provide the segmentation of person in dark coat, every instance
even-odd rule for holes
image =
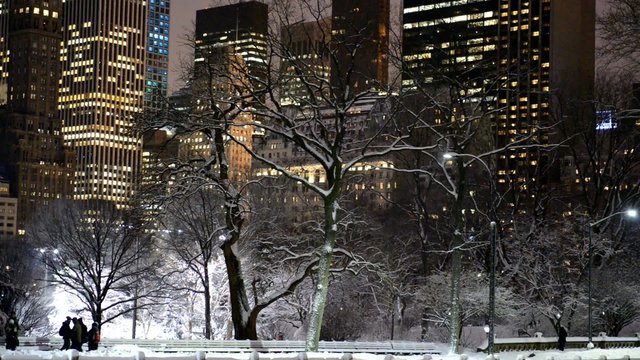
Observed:
[[[70,333],[71,349],[74,349],[78,351],[82,352],[82,327],[80,322],[78,318],[73,318],[72,320],[73,326]]]
[[[84,344],[88,342],[88,332],[87,327],[83,322],[82,318],[78,318],[78,321],[80,325],[81,329],[81,344]]]
[[[13,314],[7,321],[4,327],[5,337],[6,337],[5,344],[6,349],[11,350],[15,350],[19,344],[18,336],[20,329],[16,318]]]
[[[560,351],[564,351],[566,343],[567,337],[567,329],[562,325],[561,324],[559,331],[558,336],[559,334],[558,344],[558,348]]]
[[[97,322],[93,322],[91,328],[88,332],[88,351],[97,350],[100,339],[99,334],[99,330]]]
[[[72,319],[70,317],[66,317],[66,320],[63,322],[61,327],[59,331],[59,335],[63,338],[63,345],[60,350],[67,350],[70,348],[71,340],[71,332],[72,330],[70,326],[70,323]]]

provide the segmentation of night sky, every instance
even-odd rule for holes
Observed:
[[[180,59],[187,59],[192,57],[192,52],[190,48],[181,44],[181,39],[187,34],[193,31],[193,25],[195,21],[195,14],[197,10],[229,3],[231,0],[173,0],[171,7],[170,55],[169,76],[169,94],[178,89],[183,83],[179,80],[180,74]],[[599,12],[606,7],[607,0],[596,0]],[[400,3],[400,0],[390,0],[394,2]]]
[[[178,83],[180,74],[179,67],[180,59],[193,56],[190,48],[183,45],[181,39],[186,34],[193,31],[193,25],[195,21],[195,15],[197,10],[207,8],[212,4],[212,0],[174,0],[171,4],[170,54],[169,77],[169,86],[168,90],[169,94],[178,89],[182,83]]]

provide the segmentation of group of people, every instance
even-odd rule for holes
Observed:
[[[85,343],[88,343],[88,351],[97,350],[100,339],[99,328],[96,322],[93,323],[91,329],[87,331],[87,327],[83,322],[82,318],[76,318],[66,317],[66,318],[59,330],[59,334],[63,339],[63,345],[60,350],[74,349],[78,351],[83,351],[81,346]]]
[[[95,322],[93,323],[91,329],[87,331],[87,327],[83,322],[82,318],[76,318],[66,317],[59,330],[59,334],[63,339],[63,345],[60,350],[74,349],[78,351],[82,351],[82,345],[88,342],[88,351],[97,350],[100,340],[99,325]],[[15,351],[19,344],[19,339],[18,337],[20,329],[15,313],[13,311],[4,325],[5,341],[5,345],[6,349]]]
[[[20,328],[17,321],[15,313],[12,312],[4,326],[5,338],[5,345],[6,349],[11,350],[16,350],[17,346],[19,345],[19,341],[18,336]]]

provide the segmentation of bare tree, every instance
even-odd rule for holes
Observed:
[[[225,262],[229,291],[229,305],[235,339],[257,339],[257,324],[260,313],[270,305],[292,293],[312,272],[317,260],[305,253],[298,256],[289,256],[289,249],[280,248],[285,263],[289,260],[304,262],[301,266],[292,267],[293,271],[276,287],[271,287],[266,291],[256,291],[256,285],[261,281],[255,281],[243,263],[242,247],[251,208],[247,195],[248,189],[255,184],[249,180],[251,159],[246,150],[251,148],[253,126],[244,126],[252,121],[252,115],[242,111],[240,104],[255,104],[256,88],[260,86],[257,75],[251,75],[242,57],[228,48],[217,49],[198,49],[202,61],[188,71],[192,86],[191,109],[186,111],[172,109],[162,116],[153,116],[142,119],[142,126],[147,130],[170,128],[173,132],[167,143],[179,144],[177,153],[166,156],[162,162],[167,166],[160,166],[157,170],[160,178],[171,179],[173,185],[168,189],[161,189],[160,193],[152,192],[156,205],[162,207],[171,199],[189,198],[203,189],[220,195],[220,213],[208,215],[200,224],[208,228],[207,233],[202,233],[199,241],[214,241],[207,246],[219,246]],[[244,141],[244,147],[235,143],[232,139]],[[214,224],[215,215],[220,215]]]
[[[270,137],[291,145],[294,156],[280,159],[268,156],[270,152],[252,148],[238,138],[234,137],[268,172],[281,175],[298,183],[318,199],[316,203],[322,213],[320,235],[322,240],[315,253],[319,261],[314,279],[315,288],[308,326],[306,346],[309,351],[317,349],[329,287],[330,275],[334,269],[334,253],[345,250],[336,242],[340,235],[340,223],[346,209],[343,196],[352,170],[357,167],[381,162],[393,152],[402,149],[402,139],[408,136],[411,126],[402,127],[397,121],[394,113],[398,108],[390,95],[378,96],[376,89],[383,89],[385,85],[372,78],[367,78],[367,87],[360,81],[364,75],[354,65],[359,55],[359,45],[371,39],[354,36],[347,36],[326,41],[330,37],[324,19],[326,9],[322,4],[312,1],[280,1],[274,3],[274,26],[285,31],[298,21],[296,14],[306,14],[316,32],[322,34],[310,49],[314,58],[325,59],[335,77],[330,80],[327,74],[312,68],[306,60],[298,55],[290,36],[279,36],[282,31],[273,31],[267,40],[273,65],[268,67],[268,73],[258,91],[252,91],[252,98],[258,102],[252,106],[239,106],[241,111],[264,121],[244,121],[237,126],[254,126]],[[278,96],[284,85],[291,81],[293,76],[301,85],[295,101],[299,106],[283,106]],[[282,67],[275,65],[276,60],[287,65]],[[243,89],[237,93],[248,93]]]
[[[446,259],[450,264],[451,278],[451,301],[448,324],[450,331],[450,351],[457,352],[462,327],[461,290],[460,277],[464,271],[463,257],[482,243],[485,248],[487,243],[469,242],[471,237],[488,237],[489,221],[499,222],[496,211],[503,199],[503,195],[498,194],[496,184],[495,158],[509,148],[526,145],[529,140],[525,135],[505,147],[495,147],[489,131],[491,119],[497,111],[495,105],[490,103],[492,85],[488,84],[486,89],[478,93],[469,91],[468,84],[455,81],[443,75],[437,83],[418,85],[414,91],[405,95],[404,114],[410,122],[418,124],[415,136],[406,142],[425,149],[418,153],[414,152],[403,153],[398,160],[396,171],[404,172],[411,177],[412,194],[409,198],[413,206],[405,203],[403,207],[415,219],[423,255],[423,270],[426,275],[443,264],[437,260],[437,254],[444,255],[440,261]],[[438,198],[439,202],[431,201]]]
[[[489,273],[485,272],[479,273],[466,270],[461,276],[462,288],[461,315],[463,323],[485,324],[488,314]],[[451,272],[440,272],[430,275],[416,294],[420,301],[428,305],[428,309],[423,316],[427,317],[428,321],[439,327],[451,328],[449,322],[450,301],[447,290],[450,286],[451,278]],[[497,317],[508,323],[520,317],[527,309],[526,305],[508,288],[504,286],[498,286],[496,294],[496,313]]]
[[[50,295],[43,280],[44,271],[34,259],[40,258],[37,249],[32,248],[30,243],[11,237],[0,239],[0,246],[3,250],[0,254],[0,319],[5,320],[10,313],[15,313],[23,333],[30,333],[47,335],[51,330],[48,323],[48,316],[52,309],[49,303]]]
[[[565,195],[558,199],[556,194],[551,194],[562,207],[564,214],[572,214],[579,221],[574,227],[575,237],[584,238],[590,233],[592,250],[586,242],[582,245],[583,251],[592,253],[593,259],[590,265],[589,256],[583,257],[582,270],[583,277],[579,278],[579,284],[587,285],[589,267],[592,272],[599,271],[606,273],[605,268],[619,265],[623,262],[627,252],[634,246],[628,222],[623,215],[616,215],[625,210],[636,207],[640,199],[640,188],[636,180],[640,165],[638,137],[640,135],[636,124],[638,100],[628,76],[623,76],[619,73],[603,73],[597,80],[595,97],[587,113],[581,117],[581,127],[578,132],[563,126],[561,130],[568,141],[559,161],[563,162],[565,171],[561,173],[562,183],[568,185],[561,190]],[[556,212],[554,216],[561,216],[560,212]]]
[[[61,201],[55,203],[38,217],[29,230],[29,240],[38,246],[58,250],[43,258],[50,275],[49,282],[54,285],[58,285],[77,297],[91,314],[94,321],[100,324],[106,323],[133,310],[131,304],[137,299],[150,297],[156,287],[149,287],[144,291],[136,291],[136,282],[143,278],[148,279],[153,276],[156,260],[152,254],[153,244],[150,237],[145,233],[140,217],[135,213],[135,209],[119,210],[110,204],[76,203]]]
[[[598,290],[598,295],[595,299],[594,304],[594,325],[597,331],[605,332],[609,336],[619,336],[619,334],[626,326],[630,325],[640,318],[640,305],[636,295],[638,291],[637,278],[633,271],[624,270],[613,264],[599,273],[595,280],[595,285]]]
[[[640,39],[640,1],[636,0],[607,0],[607,6],[605,11],[598,19],[599,32],[602,39],[599,52],[603,56],[614,61],[621,60],[623,66],[631,65],[635,68],[638,64],[638,55],[640,51],[639,43]]]
[[[169,284],[173,289],[193,291],[202,295],[204,305],[205,339],[211,339],[213,334],[211,321],[212,315],[211,267],[218,254],[217,252],[220,246],[224,241],[225,227],[220,210],[222,206],[220,199],[211,191],[204,189],[200,189],[188,198],[175,200],[167,205],[163,231],[168,233],[167,239],[164,244],[170,252],[175,255],[185,269],[173,270],[181,273],[187,270],[194,274],[199,283],[197,287],[184,286],[188,284]]]
[[[152,326],[159,324],[176,337],[182,339],[206,338],[215,339],[228,339],[231,332],[230,312],[228,308],[228,283],[223,259],[221,259],[218,248],[213,249],[217,254],[211,258],[207,269],[209,280],[209,297],[205,298],[205,291],[202,281],[202,269],[196,263],[197,259],[192,259],[188,262],[172,249],[171,243],[185,241],[183,248],[193,244],[190,238],[181,236],[180,231],[170,231],[166,229],[160,229],[157,235],[160,239],[158,247],[163,251],[163,260],[161,268],[162,285],[166,293],[167,301],[155,306],[145,308],[142,312],[143,325],[146,331]],[[207,336],[207,320],[210,327],[210,332]],[[205,300],[209,302],[208,310]],[[204,314],[208,311],[208,317]]]
[[[335,250],[341,215],[345,210],[343,194],[356,168],[363,167],[395,168],[401,172],[421,174],[447,194],[446,218],[451,226],[448,248],[454,275],[462,272],[462,253],[466,235],[496,219],[494,202],[499,202],[491,176],[492,157],[510,148],[530,145],[531,136],[521,136],[502,148],[494,149],[490,131],[491,115],[497,109],[488,105],[492,97],[491,90],[499,87],[499,76],[491,85],[483,78],[486,89],[480,93],[470,91],[464,84],[443,76],[446,84],[432,88],[423,87],[415,93],[406,93],[399,97],[390,96],[391,91],[372,78],[366,80],[370,86],[353,86],[351,79],[361,79],[362,75],[355,66],[359,47],[367,40],[354,36],[339,36],[325,42],[316,40],[311,48],[312,58],[324,59],[330,67],[338,69],[339,78],[329,78],[309,67],[309,62],[298,54],[290,36],[271,36],[268,41],[271,57],[287,66],[272,65],[258,92],[253,92],[253,99],[264,102],[251,106],[240,105],[241,112],[253,114],[260,122],[246,121],[237,126],[251,125],[263,130],[267,137],[278,139],[292,148],[293,155],[280,158],[269,148],[251,148],[232,135],[233,140],[244,146],[268,173],[279,174],[299,183],[318,198],[317,203],[324,213],[322,235],[323,243],[319,248],[320,263],[307,337],[307,348],[312,350],[317,347],[329,283],[329,276]],[[324,7],[312,2],[300,1],[293,8],[314,20],[316,33],[324,31]],[[457,349],[460,325],[459,308],[459,282],[457,276],[452,276],[452,348]],[[280,29],[290,29],[297,20],[291,12],[292,2],[282,1],[275,4],[276,22]],[[294,107],[286,106],[279,102],[278,94],[293,76],[300,85]],[[422,168],[413,163],[405,169],[397,169],[395,153],[422,152],[427,160]],[[484,192],[478,195],[469,187],[472,175],[478,179],[485,178]],[[412,95],[422,107],[412,108],[406,104]],[[457,155],[449,160],[442,159],[446,153]],[[474,217],[468,209],[478,212]],[[244,88],[236,93],[248,93]]]

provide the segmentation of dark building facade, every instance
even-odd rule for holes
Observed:
[[[0,105],[6,104],[7,100],[7,85],[8,71],[7,67],[9,59],[8,56],[8,42],[9,4],[9,0],[0,1]]]
[[[214,53],[216,48],[231,48],[233,53],[241,56],[248,69],[249,76],[263,79],[266,74],[267,64],[268,6],[258,1],[247,1],[224,6],[210,8],[197,11],[196,16],[196,43],[195,56],[196,66],[205,59],[206,54]]]
[[[481,91],[487,94],[495,110],[490,117],[496,148],[501,148],[527,137],[530,143],[547,144],[553,141],[548,133],[537,129],[561,120],[573,121],[575,130],[579,128],[578,119],[585,112],[585,102],[593,97],[595,58],[595,0],[538,0],[526,1],[504,0],[487,0],[452,2],[425,0],[404,0],[403,35],[403,56],[405,63],[402,88],[407,91],[420,85],[442,82],[445,78],[461,80],[467,91]],[[501,184],[510,184],[525,191],[527,182],[535,178],[542,159],[530,149],[517,147],[497,156],[497,181]]]
[[[312,96],[311,91],[326,91],[330,80],[330,67],[329,51],[331,36],[331,22],[328,18],[316,21],[297,23],[284,27],[281,31],[281,42],[287,50],[286,57],[281,59],[281,71],[284,79],[280,101],[281,105],[305,105]],[[310,89],[304,84],[314,84]]]
[[[63,149],[61,128],[62,124],[58,110],[58,84],[61,72],[60,63],[60,45],[62,38],[62,0],[53,0],[45,2],[32,0],[13,0],[2,2],[0,17],[3,50],[2,54],[3,74],[6,80],[7,103],[0,116],[2,137],[0,148],[1,159],[8,164],[11,196],[17,197],[18,221],[19,232],[23,229],[24,224],[37,209],[57,199],[66,198],[72,194],[73,164],[72,154]]]
[[[572,132],[583,130],[583,122],[590,123],[591,119],[595,72],[595,0],[547,0],[523,1],[500,0],[499,39],[498,53],[499,63],[498,71],[502,79],[498,99],[499,112],[496,122],[496,146],[501,147],[514,142],[518,137],[529,136],[533,142],[545,144],[562,140],[544,131],[535,130],[563,121],[563,127]],[[501,155],[497,162],[499,183],[515,183],[522,191],[525,183],[537,174],[532,170],[547,166],[548,160],[537,156],[526,149],[519,148]],[[547,163],[538,165],[538,160]]]
[[[332,43],[335,48],[337,61],[331,63],[331,84],[336,89],[346,89],[347,84],[354,93],[371,90],[384,90],[388,84],[389,58],[389,34],[390,4],[389,0],[353,0],[349,1],[332,1]]]
[[[404,89],[426,84],[440,83],[449,79],[462,80],[463,86],[473,90],[483,90],[488,80],[497,70],[498,0],[462,1],[443,2],[419,0],[405,0],[403,12],[403,84]]]

